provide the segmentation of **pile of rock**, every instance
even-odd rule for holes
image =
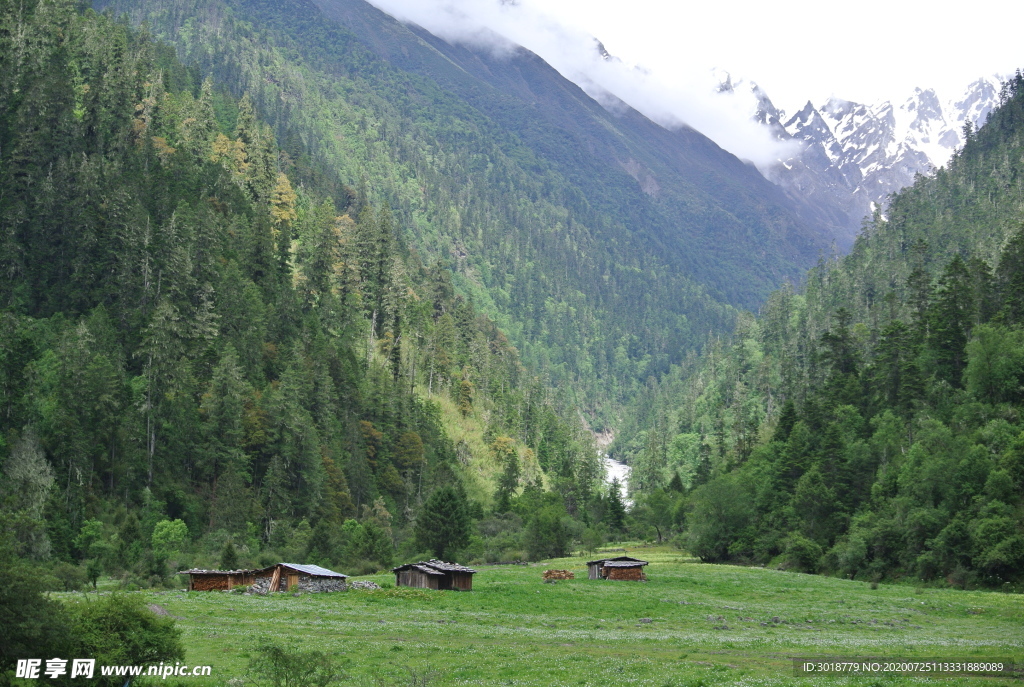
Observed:
[[[347,587],[346,582],[344,578],[326,578],[299,576],[298,590],[302,592],[313,593],[325,592],[346,591]]]
[[[271,582],[271,577],[261,577],[256,579],[255,583],[249,587],[249,592],[253,594],[267,594],[269,590]]]
[[[542,579],[546,581],[551,580],[574,580],[574,573],[567,570],[562,570],[552,569],[544,571]]]
[[[356,580],[348,583],[348,587],[351,589],[367,589],[371,590],[376,589],[380,589],[381,587],[372,581]]]
[[[297,589],[289,589],[290,592],[316,593],[327,592],[345,591],[348,587],[344,578],[324,578],[301,575],[299,576]],[[249,592],[255,594],[268,594],[273,577],[258,577],[255,583],[249,588]],[[279,583],[279,587],[284,586]]]

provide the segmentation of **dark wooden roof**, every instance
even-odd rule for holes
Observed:
[[[598,564],[613,567],[634,567],[637,565],[647,565],[649,562],[627,556],[615,557],[595,560],[587,563],[588,566]],[[630,565],[616,565],[616,563],[630,563]]]
[[[434,559],[429,561],[414,563],[410,563],[393,568],[392,572],[414,569],[429,575],[442,575],[449,572],[458,572],[474,574],[476,570],[454,563],[450,563]]]

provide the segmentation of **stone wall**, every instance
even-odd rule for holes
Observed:
[[[347,587],[345,578],[336,578],[316,577],[305,575],[299,575],[297,591],[311,593],[345,591]],[[250,588],[250,592],[256,594],[268,594],[273,576],[259,577]],[[278,587],[287,583],[287,572],[283,570]]]
[[[300,575],[298,586],[299,591],[313,593],[343,591],[347,590],[346,580],[343,578],[331,578],[315,577]]]

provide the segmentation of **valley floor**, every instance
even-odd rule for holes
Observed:
[[[347,684],[364,685],[715,685],[800,685],[1021,684],[1014,680],[990,678],[852,678],[794,677],[792,657],[816,656],[969,659],[994,658],[1024,660],[1024,596],[883,584],[874,589],[867,583],[762,569],[702,564],[667,548],[635,548],[628,553],[651,561],[648,583],[589,581],[584,558],[561,559],[530,566],[479,567],[472,593],[439,592],[402,588],[315,595],[262,597],[223,593],[150,592],[151,600],[176,618],[183,631],[188,663],[213,665],[213,678],[195,678],[189,684],[221,684],[244,673],[252,650],[262,638],[344,656]],[[547,568],[571,569],[576,580],[542,584],[541,573]],[[393,575],[369,577],[378,583],[393,582]]]

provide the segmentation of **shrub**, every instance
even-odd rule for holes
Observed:
[[[147,608],[140,597],[121,594],[115,594],[94,601],[69,604],[67,608],[72,620],[75,640],[78,644],[77,655],[95,657],[99,665],[146,665],[184,659],[184,650],[180,638],[181,633],[171,618],[157,616]],[[97,676],[97,684],[120,687],[124,678]]]
[[[794,569],[804,572],[813,573],[817,570],[819,562],[822,556],[822,548],[817,543],[795,532],[790,534],[786,541],[786,546],[784,557],[788,568]]]
[[[264,642],[256,650],[256,655],[250,660],[248,672],[251,679],[260,687],[326,687],[337,682],[346,677],[339,664],[327,654],[314,650],[308,651]]]

